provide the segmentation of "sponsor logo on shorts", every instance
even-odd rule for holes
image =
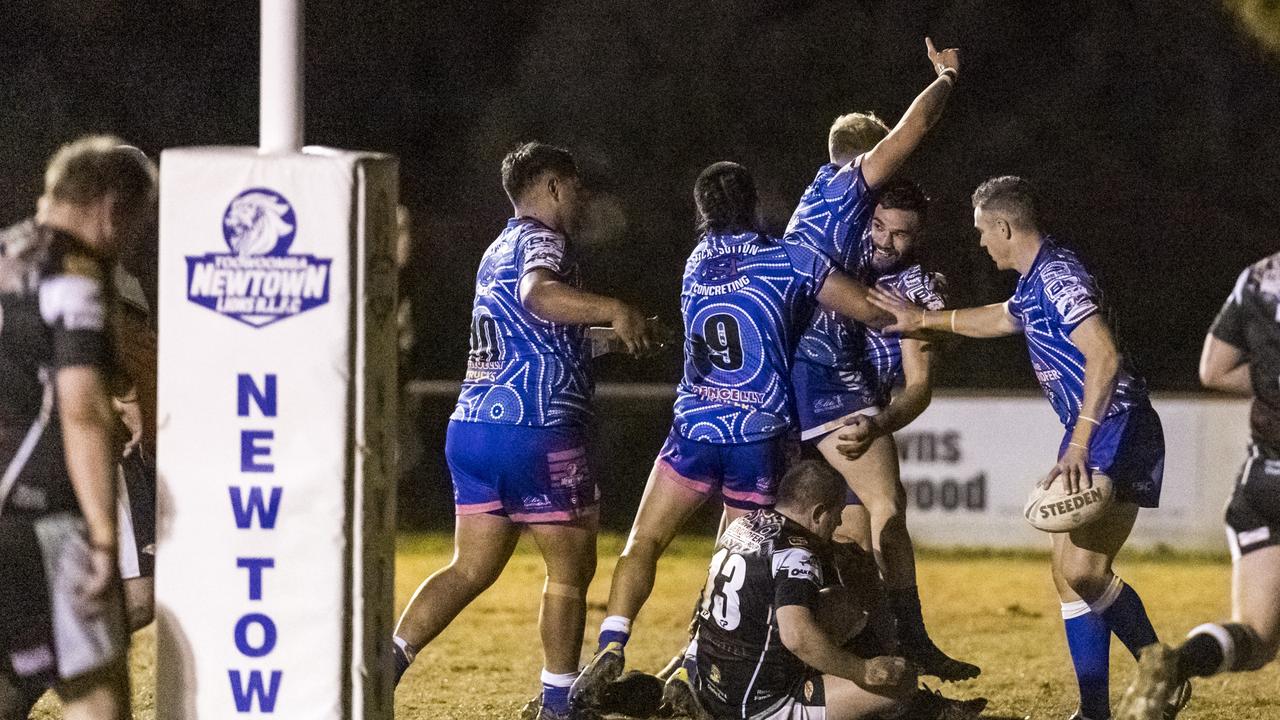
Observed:
[[[843,405],[843,397],[838,397],[820,398],[814,401],[813,406],[814,413],[819,413],[835,411],[839,410]]]
[[[1042,519],[1073,513],[1102,500],[1104,496],[1101,489],[1093,488],[1076,495],[1057,502],[1040,506],[1039,511]]]
[[[813,680],[805,680],[803,692],[804,694],[804,701],[807,703],[812,703],[815,689]]]
[[[305,254],[290,254],[289,250],[297,234],[298,222],[293,207],[283,195],[264,186],[245,189],[232,199],[223,214],[222,234],[230,252],[187,256],[187,287],[189,301],[257,328],[288,318],[327,303],[329,299],[331,259]]]

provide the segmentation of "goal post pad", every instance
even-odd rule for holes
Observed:
[[[391,156],[316,148],[285,154],[260,154],[256,148],[180,148],[161,154],[160,200],[156,615],[158,620],[156,716],[179,720],[234,717],[391,718],[392,693],[389,644],[393,618],[396,361],[396,263],[397,161]]]

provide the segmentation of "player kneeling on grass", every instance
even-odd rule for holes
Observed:
[[[642,353],[656,345],[643,315],[621,301],[580,290],[568,234],[578,216],[581,193],[575,161],[567,151],[538,143],[526,143],[503,160],[502,180],[516,214],[484,254],[477,276],[467,374],[448,429],[445,452],[452,475],[457,509],[455,555],[450,564],[424,581],[402,615],[395,632],[397,683],[417,653],[499,576],[516,547],[522,527],[528,527],[548,566],[540,619],[545,664],[540,718],[569,718],[568,691],[578,671],[586,608],[585,595],[595,570],[599,499],[594,477],[587,463],[586,434],[592,386],[584,326],[609,324],[632,353]]]
[[[64,716],[70,720],[119,720],[129,716],[126,652],[128,645],[117,560],[116,479],[112,438],[115,420],[106,387],[111,362],[112,268],[119,250],[141,233],[148,214],[154,212],[155,172],[140,152],[111,137],[94,136],[64,146],[51,161],[36,218],[38,231],[27,246],[0,257],[0,366],[0,447],[7,468],[0,486],[0,702],[0,719],[23,719],[39,689],[52,686],[65,703]]]
[[[731,523],[716,545],[684,670],[696,695],[697,707],[680,709],[705,718],[741,718],[753,720],[847,720],[857,718],[911,718],[920,720],[977,718],[986,700],[954,701],[916,687],[916,668],[901,656],[862,657],[842,647],[866,620],[865,608],[852,608],[856,597],[842,586],[831,542],[845,504],[846,485],[841,475],[824,463],[804,460],[791,468],[780,482],[775,509],[759,510]],[[876,584],[874,565],[867,564],[868,577],[843,579],[851,589],[863,582]]]
[[[1273,660],[1280,645],[1280,385],[1275,381],[1280,372],[1280,294],[1273,283],[1280,265],[1280,254],[1275,254],[1244,270],[1206,337],[1199,373],[1204,387],[1254,397],[1251,414],[1251,449],[1225,513],[1235,570],[1233,577],[1233,622],[1200,625],[1176,651],[1158,644],[1143,651],[1138,676],[1122,700],[1118,716],[1122,720],[1158,720],[1169,699],[1187,678],[1257,670]]]
[[[1133,528],[1140,507],[1157,508],[1163,475],[1164,441],[1160,420],[1149,401],[1145,382],[1119,352],[1102,314],[1101,295],[1096,283],[1075,254],[1041,231],[1035,201],[1028,181],[1007,175],[984,182],[973,194],[974,220],[981,242],[1000,270],[1016,270],[1020,276],[1013,296],[1006,302],[959,310],[928,312],[898,297],[872,289],[871,299],[898,319],[887,331],[914,334],[935,329],[982,339],[1023,333],[1037,379],[1066,429],[1054,464],[1040,485],[1062,482],[1072,495],[1091,487],[1093,470],[1107,474],[1115,485],[1115,501],[1102,516],[1071,531],[1052,534],[1052,574],[1061,602],[1067,640],[1082,697],[1076,720],[1105,720],[1111,717],[1108,694],[1110,634],[1114,633],[1134,656],[1158,639],[1139,595],[1113,572],[1113,562]],[[1186,700],[1189,688],[1178,694],[1170,713]]]

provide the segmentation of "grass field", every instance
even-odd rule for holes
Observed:
[[[978,680],[946,686],[950,695],[989,697],[988,718],[1066,720],[1075,705],[1076,693],[1056,601],[1047,572],[1047,555],[924,552],[918,566],[927,622],[938,644],[954,655],[979,663],[985,670]],[[537,689],[541,665],[536,618],[543,572],[533,545],[523,542],[505,575],[417,659],[398,690],[396,705],[400,720],[480,720],[512,718]],[[1122,555],[1117,571],[1141,592],[1161,637],[1178,639],[1192,626],[1227,614],[1230,568],[1225,559]],[[711,542],[704,537],[679,540],[660,568],[657,589],[636,624],[636,636],[627,649],[629,666],[655,672],[682,643],[692,604],[703,581]],[[1275,664],[1260,673],[1217,678],[1197,683],[1193,704],[1180,717],[1186,720],[1280,720],[1280,668]],[[398,539],[397,609],[402,606],[422,578],[448,561],[452,547],[446,535],[405,535]],[[154,719],[153,636],[147,629],[136,636],[134,652],[135,718]],[[609,579],[622,539],[608,535],[601,540],[599,570],[590,592],[587,640],[590,644],[603,614]],[[1118,642],[1113,642],[1113,702],[1131,677],[1135,665]],[[41,719],[61,717],[48,697],[33,716]]]

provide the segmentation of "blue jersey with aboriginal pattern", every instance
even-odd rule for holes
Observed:
[[[681,299],[685,336],[685,365],[675,404],[675,427],[684,438],[718,444],[740,444],[779,436],[791,426],[793,415],[789,375],[796,342],[816,306],[816,295],[834,266],[828,258],[808,245],[749,232],[740,234],[705,234],[689,257],[685,267]]]
[[[536,426],[584,426],[589,418],[593,385],[589,370],[589,356],[583,327],[556,323],[539,318],[523,306],[519,297],[519,284],[524,275],[536,269],[548,269],[561,280],[574,286],[579,285],[578,270],[565,236],[530,218],[514,218],[485,252],[477,274],[467,371],[452,420]]]
[[[861,353],[855,353],[855,363],[853,372],[841,372],[841,379],[851,391],[861,396],[865,407],[884,407],[889,403],[891,391],[903,376],[901,337],[896,334],[886,334],[862,324],[851,321],[855,339],[861,337]],[[877,286],[905,298],[917,306],[930,310],[942,310],[945,306],[945,278],[939,273],[925,271],[920,265],[912,265],[904,269],[884,275],[875,281]],[[859,346],[856,342],[852,346],[856,351]]]
[[[1085,357],[1069,337],[1082,322],[1102,311],[1102,296],[1095,281],[1072,251],[1059,245],[1051,238],[1046,237],[1029,271],[1019,279],[1014,294],[1007,303],[1008,312],[1021,323],[1035,374],[1045,394],[1064,425],[1073,426],[1080,411],[1084,392]],[[1120,364],[1115,388],[1104,417],[1109,417],[1149,402],[1145,383],[1126,359]]]
[[[863,177],[861,156],[848,165],[824,164],[804,193],[787,226],[786,236],[803,241],[829,257],[844,271],[864,282],[868,283],[873,246],[866,228],[875,208],[875,196]],[[819,309],[799,342],[798,352],[800,359],[841,370],[853,370],[862,350],[861,332],[856,323],[829,310]]]

